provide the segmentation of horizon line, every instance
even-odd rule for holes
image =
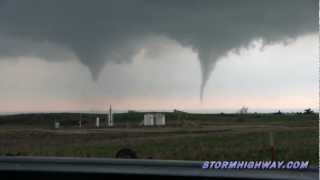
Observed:
[[[194,110],[188,109],[137,109],[113,109],[113,112],[118,113],[125,113],[130,111],[137,112],[174,112],[174,110],[180,111],[188,113],[210,114],[218,114],[222,113],[229,114],[234,114],[238,113],[239,109],[235,110],[236,109],[192,109]],[[25,111],[5,112],[1,112],[0,110],[0,115],[5,115],[24,114],[36,114],[57,113],[87,113],[96,114],[107,113],[108,110],[102,111],[104,110],[61,110],[57,111]],[[274,109],[276,108],[270,109],[264,109],[260,108],[262,109],[253,109],[250,111],[248,111],[248,114],[259,113],[275,113],[279,111],[283,113],[293,113],[304,112],[304,110],[309,108],[281,109]],[[319,113],[319,109],[314,109],[310,108],[315,113]]]

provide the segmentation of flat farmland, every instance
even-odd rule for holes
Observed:
[[[133,119],[123,117],[115,116],[116,128],[94,128],[88,125],[94,124],[94,118],[88,118],[87,124],[80,129],[74,119],[70,120],[66,116],[61,120],[62,128],[53,130],[50,116],[42,115],[41,121],[31,121],[27,118],[35,118],[30,116],[19,117],[15,116],[0,116],[0,154],[8,156],[12,155],[31,156],[59,156],[82,157],[115,157],[116,152],[122,148],[132,148],[140,158],[193,160],[271,160],[270,133],[272,133],[276,149],[276,160],[288,161],[293,160],[309,160],[312,165],[318,165],[319,140],[318,119],[318,114],[306,115],[287,114],[279,115],[270,114],[230,115],[217,114],[213,115],[183,115],[175,116],[168,114],[166,127],[139,127],[139,118]]]

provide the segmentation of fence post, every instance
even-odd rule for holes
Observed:
[[[276,158],[276,154],[275,150],[276,152],[274,141],[274,133],[272,132],[270,132],[269,135],[271,150],[271,157],[273,162]]]

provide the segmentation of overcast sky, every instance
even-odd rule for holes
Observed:
[[[116,110],[170,110],[174,109],[224,112],[232,112],[243,106],[248,106],[250,111],[274,111],[279,109],[285,111],[302,110],[309,107],[318,110],[318,30],[318,6],[316,0],[286,0],[274,1],[270,0],[254,1],[250,0],[234,1],[194,1],[188,0],[158,1],[154,0],[148,1],[139,0],[125,1],[52,1],[41,0],[19,1],[12,0],[8,1],[0,0],[0,112],[96,111],[105,110],[110,103]]]

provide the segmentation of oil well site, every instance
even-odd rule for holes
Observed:
[[[309,160],[311,164],[318,164],[318,113],[308,110],[296,113],[284,113],[280,112],[270,113],[249,113],[245,112],[208,114],[192,113],[175,110],[168,112],[145,112],[131,111],[120,113],[113,113],[111,107],[104,113],[52,113],[0,115],[0,154],[6,156],[59,156],[82,157],[114,157],[119,149],[128,148],[135,151],[138,158],[149,159],[167,159],[200,160],[212,159],[219,160],[282,160],[286,161],[293,160]]]

